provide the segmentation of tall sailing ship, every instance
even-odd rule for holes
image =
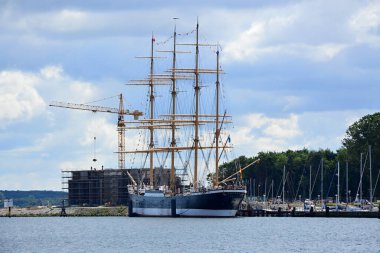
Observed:
[[[172,37],[162,43],[168,44],[173,43],[170,50],[155,51],[155,46],[159,45],[152,34],[150,56],[144,58],[150,60],[150,71],[147,78],[140,80],[131,80],[128,85],[148,86],[147,112],[148,118],[135,121],[126,121],[127,124],[137,124],[124,129],[137,129],[146,132],[147,149],[122,152],[126,154],[145,155],[144,165],[149,159],[149,170],[144,181],[143,175],[139,180],[132,180],[133,184],[129,188],[129,216],[192,216],[215,217],[234,217],[246,193],[245,187],[241,185],[228,183],[233,176],[221,180],[219,169],[222,155],[231,147],[229,143],[230,137],[221,129],[224,124],[231,123],[230,116],[220,112],[220,77],[222,71],[219,65],[219,45],[203,44],[199,42],[199,23],[192,32],[184,34],[177,34],[175,27]],[[156,52],[171,54],[170,67],[162,74],[155,74],[155,62],[157,58],[163,58],[155,55]],[[156,115],[159,108],[165,103],[156,103],[157,90],[165,86],[168,97],[166,105],[169,109],[167,114]],[[190,53],[195,52],[195,60],[191,68],[178,68],[177,63],[177,54]],[[212,59],[216,63],[213,68],[203,68],[199,61],[209,59],[200,57],[201,48],[215,53]],[[164,175],[158,172],[163,166],[168,157],[170,161],[170,171],[169,180],[159,180]],[[195,43],[177,43],[177,36],[190,37],[195,36]],[[179,83],[187,83],[187,88],[192,86],[192,96],[181,90],[184,86],[179,87]],[[212,85],[205,87],[203,76],[212,77]],[[209,184],[198,176],[208,172]],[[213,91],[213,97],[203,92],[203,88],[208,90],[211,95],[210,86]],[[190,52],[177,50],[177,47],[190,48]],[[158,154],[162,154],[161,165],[157,165],[160,161]],[[164,137],[164,141],[160,143],[159,137]],[[202,99],[208,100],[204,104]],[[211,152],[215,159],[211,159]],[[180,92],[185,94],[179,97]]]

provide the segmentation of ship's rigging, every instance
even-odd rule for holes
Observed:
[[[153,34],[151,40],[151,47],[150,56],[137,58],[145,58],[150,60],[150,70],[147,78],[140,80],[132,80],[127,84],[140,86],[144,85],[149,87],[149,118],[136,121],[126,121],[125,124],[136,124],[132,126],[125,127],[125,129],[145,129],[149,130],[149,135],[148,148],[141,150],[131,150],[123,152],[125,153],[140,153],[149,155],[149,183],[150,189],[154,188],[155,177],[154,168],[155,164],[154,159],[154,155],[159,153],[170,154],[170,189],[172,194],[176,194],[176,171],[180,168],[176,168],[175,157],[178,154],[185,172],[188,172],[187,168],[192,164],[192,184],[194,192],[199,190],[199,181],[200,155],[202,155],[205,161],[203,171],[210,171],[209,162],[211,153],[205,154],[204,150],[215,149],[215,158],[214,162],[215,170],[212,181],[213,187],[219,187],[219,164],[222,153],[229,149],[229,142],[225,141],[220,152],[220,147],[222,132],[221,128],[223,124],[230,123],[229,116],[225,113],[221,115],[219,105],[220,88],[219,75],[224,72],[220,69],[219,62],[219,54],[218,45],[210,44],[203,44],[199,42],[199,26],[198,22],[195,31],[195,43],[177,43],[177,33],[175,28],[172,36],[163,43],[156,43]],[[215,98],[212,103],[215,107],[212,113],[209,108],[208,113],[202,113],[201,94],[201,88],[207,87],[202,82],[201,75],[210,74],[215,77]],[[189,81],[193,82],[194,96],[194,106],[189,113],[183,113],[178,110],[178,101],[183,99],[178,99],[178,81],[184,82]],[[163,57],[155,57],[154,50],[155,45],[166,44],[171,38],[173,42],[172,50],[159,50],[156,52],[171,53],[172,57],[171,66],[164,74],[156,74],[154,70],[155,63],[155,59]],[[163,113],[160,115],[155,114],[156,110],[158,106],[155,98],[156,90],[156,86],[170,86],[170,114]],[[194,68],[181,68],[177,67],[177,53],[187,53],[190,51],[178,51],[176,46],[195,48]],[[216,68],[206,68],[200,67],[200,47],[212,48],[216,54]],[[194,129],[190,138],[192,141],[178,145],[178,136],[184,135],[178,133],[178,129],[186,129],[190,127]],[[170,131],[170,139],[167,146],[160,146],[155,143],[158,131]],[[211,139],[205,134],[201,136],[200,128],[214,123],[214,130],[212,130]],[[184,163],[180,151],[187,151],[187,157],[193,156],[193,162],[186,160]],[[210,142],[208,144],[201,140],[202,137]],[[188,35],[193,33],[193,31],[185,34]],[[163,161],[166,161],[167,155]]]

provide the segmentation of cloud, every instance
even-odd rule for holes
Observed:
[[[267,118],[268,122],[267,126],[263,129],[263,133],[268,136],[271,137],[279,139],[287,139],[295,137],[301,134],[300,130],[298,126],[298,116],[291,114],[288,118],[276,119],[268,119]]]
[[[277,46],[263,46],[268,42],[268,38],[271,33],[276,33],[282,30],[291,25],[294,21],[295,17],[291,15],[287,15],[285,16],[281,16],[271,17],[266,20],[262,21],[253,22],[248,30],[244,31],[240,34],[236,40],[233,40],[225,45],[224,50],[227,59],[238,60],[242,60],[251,57],[255,59],[259,58],[261,55],[275,52],[281,49]]]
[[[368,35],[369,31],[379,33],[379,3],[373,3],[364,8],[357,14],[352,17],[351,26],[347,22],[352,14],[356,12],[358,3],[353,1],[344,2],[344,7],[342,1],[326,3],[326,1],[299,1],[301,2],[275,6],[271,6],[263,8],[253,13],[250,17],[250,25],[244,29],[239,29],[240,32],[233,38],[227,38],[224,48],[224,60],[227,62],[243,61],[244,62],[256,62],[266,57],[274,56],[279,57],[294,57],[308,60],[314,62],[329,61],[335,58],[345,50],[355,45],[356,41],[352,35],[352,29],[357,30],[356,33],[363,33]],[[370,38],[374,41],[374,35]]]
[[[10,121],[19,119],[25,121],[41,113],[46,108],[46,104],[38,92],[36,86],[38,86],[40,81],[39,77],[30,73],[24,73],[20,71],[0,71],[0,119],[4,124]]]
[[[5,70],[0,72],[0,119],[3,123],[3,126],[15,121],[27,121],[43,113],[47,113],[47,104],[51,101],[45,101],[44,98],[50,99],[43,94],[46,92],[52,97],[66,99],[69,97],[75,101],[87,101],[94,98],[97,93],[97,88],[91,83],[74,80],[70,77],[65,75],[62,66],[51,65],[43,68],[38,73],[29,72],[25,72],[17,70]]]
[[[96,117],[85,123],[86,125],[84,129],[84,133],[82,137],[79,141],[80,145],[86,146],[90,146],[94,145],[94,137],[96,137],[96,145],[99,153],[103,149],[111,150],[116,151],[117,145],[117,130],[116,123],[112,123],[108,122],[105,118],[100,117]]]
[[[285,104],[283,108],[284,111],[288,111],[301,106],[304,105],[305,101],[305,98],[298,96],[292,95],[288,95],[283,98]]]
[[[80,8],[74,5],[70,7],[47,9],[42,8],[34,11],[29,11],[23,12],[22,8],[12,7],[5,8],[0,13],[0,21],[1,19],[0,29],[10,34],[17,36],[21,35],[32,38],[44,38],[53,41],[60,41],[69,38],[80,40],[97,37],[134,36],[141,33],[143,30],[148,31],[152,31],[152,23],[156,31],[162,24],[162,22],[156,22],[159,18],[165,16],[169,17],[175,12],[173,8],[157,8],[153,10],[144,10],[145,20],[140,20],[141,12],[137,10],[129,8],[116,9],[110,10],[106,8],[95,10],[88,8]],[[166,23],[170,23],[170,17]],[[136,24],[137,20],[141,23]]]
[[[288,147],[288,141],[302,134],[298,124],[298,116],[294,114],[289,115],[288,117],[280,118],[274,118],[268,117],[262,114],[251,114],[238,118],[239,124],[232,133],[232,137],[234,144],[239,147],[239,150],[245,149],[249,152],[266,151],[278,151],[290,148]],[[238,146],[244,146],[242,148]]]
[[[356,12],[350,19],[349,24],[355,35],[357,43],[366,43],[372,46],[376,47],[380,47],[380,3],[377,1],[372,1],[367,6],[363,7]]]
[[[297,114],[291,114],[286,117],[269,117],[263,114],[252,114],[235,119],[237,123],[231,134],[233,142],[236,148],[236,153],[252,156],[261,151],[284,151],[290,149],[295,150],[305,148],[315,150],[328,148],[334,150],[340,148],[342,139],[347,128],[355,121],[363,116],[375,112],[368,110],[349,110],[345,111],[306,112]]]
[[[98,98],[100,90],[95,83],[75,79],[66,74],[62,66],[56,65],[48,65],[34,72],[15,70],[5,70],[0,72],[0,118],[2,125],[0,136],[0,158],[3,162],[0,168],[0,173],[4,179],[19,179],[6,185],[7,189],[36,189],[41,188],[59,189],[60,174],[59,169],[68,164],[79,165],[86,168],[91,166],[93,155],[93,145],[91,141],[94,135],[98,137],[98,145],[97,150],[100,169],[100,163],[115,167],[117,166],[117,155],[113,153],[117,148],[116,115],[113,122],[108,122],[109,116],[100,114],[95,116],[92,112],[77,112],[73,110],[58,109],[46,106],[53,100],[69,101],[80,103]],[[33,179],[29,183],[25,178]]]
[[[53,79],[53,80],[55,79],[57,80],[62,78],[64,70],[63,70],[62,66],[52,65],[44,67],[40,71],[40,73],[43,78],[48,80]]]

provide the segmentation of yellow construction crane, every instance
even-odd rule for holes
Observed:
[[[140,115],[141,116],[144,114],[142,112],[137,110],[131,111],[127,109],[124,109],[123,97],[121,93],[119,96],[119,108],[114,108],[99,106],[95,106],[84,104],[79,104],[63,102],[52,102],[49,106],[57,107],[82,110],[96,112],[102,112],[118,114],[118,120],[117,124],[118,134],[118,169],[125,169],[125,128],[124,115],[133,115],[136,121]]]

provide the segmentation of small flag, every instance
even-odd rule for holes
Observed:
[[[155,38],[153,37],[152,36],[152,41],[155,42]]]

